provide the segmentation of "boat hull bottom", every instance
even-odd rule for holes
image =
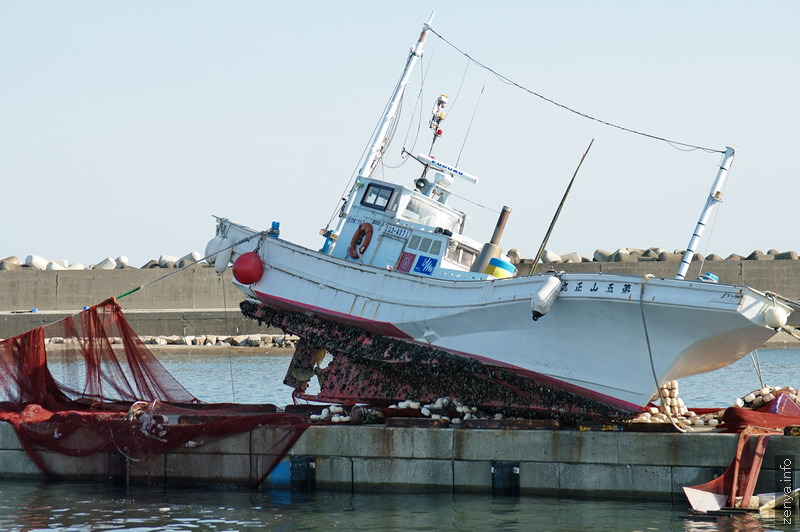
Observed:
[[[489,413],[502,411],[506,415],[556,419],[567,422],[589,419],[628,419],[634,410],[620,408],[561,388],[551,379],[527,372],[523,373],[429,346],[372,333],[359,328],[321,319],[315,316],[281,310],[254,301],[243,301],[240,308],[245,316],[275,327],[300,338],[284,382],[295,389],[296,394],[321,402],[363,403],[382,406],[408,399],[430,403],[439,397],[449,396]],[[333,355],[333,360],[324,368],[319,367],[320,348]],[[319,379],[320,391],[313,396],[305,395],[311,378]]]

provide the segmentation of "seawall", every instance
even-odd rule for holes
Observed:
[[[144,288],[119,300],[131,325],[141,335],[255,334],[270,332],[253,321],[243,317],[238,309],[244,295],[233,285],[230,269],[218,277],[213,268],[199,266],[178,272],[159,282]],[[109,298],[118,296],[154,280],[171,271],[166,269],[131,269],[122,270],[46,271],[27,269],[12,271],[0,271],[0,338],[6,338],[60,319]]]

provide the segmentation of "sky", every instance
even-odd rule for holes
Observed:
[[[788,1],[658,2],[486,2],[468,1],[398,2],[140,1],[136,2],[0,0],[0,190],[3,200],[0,257],[34,255],[90,264],[125,254],[136,267],[163,254],[179,256],[203,249],[214,233],[214,214],[261,230],[280,220],[282,237],[314,249],[323,246],[319,233],[334,213],[422,26],[435,9],[434,28],[452,43],[515,82],[560,103],[603,120],[660,137],[719,150],[729,145],[737,150],[722,203],[698,251],[746,255],[755,249],[800,250],[794,214],[800,189],[794,156],[800,119],[800,43],[796,28],[800,4]],[[663,247],[669,251],[686,247],[721,161],[718,153],[689,151],[587,120],[499,80],[473,64],[432,34],[406,93],[397,131],[378,176],[410,185],[422,169],[413,159],[397,169],[402,148],[427,153],[431,131],[426,127],[437,95],[448,94],[451,104],[433,155],[481,179],[477,185],[457,180],[451,205],[469,214],[466,234],[482,242],[488,240],[503,205],[513,208],[501,246],[534,256],[584,149],[595,139],[547,246],[560,255],[574,251],[590,257],[596,249]]]

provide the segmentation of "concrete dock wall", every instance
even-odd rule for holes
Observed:
[[[377,426],[316,426],[309,428],[295,445],[289,456],[309,457],[315,467],[317,489],[392,492],[414,491],[476,492],[489,493],[492,489],[492,462],[511,462],[517,466],[520,493],[537,495],[670,500],[682,500],[682,487],[706,482],[723,472],[734,456],[737,434],[684,434],[576,431],[385,427]],[[175,485],[190,484],[227,484],[252,487],[264,472],[271,433],[269,428],[262,427],[193,449],[182,449],[130,463],[117,453],[103,453],[85,458],[66,457],[47,452],[41,453],[52,471],[70,480],[119,480],[124,472],[133,482]],[[43,477],[24,453],[10,424],[0,423],[0,478],[19,479]],[[774,435],[769,441],[756,493],[775,491],[775,456],[798,456],[800,438]]]
[[[723,472],[735,454],[737,435],[716,433],[696,434],[581,431],[405,428],[373,426],[337,426],[310,428],[293,448],[290,454],[314,457],[316,462],[316,481],[319,488],[363,491],[419,491],[490,492],[492,488],[492,461],[518,463],[520,493],[527,494],[590,497],[647,499],[683,498],[681,487],[707,482]],[[800,448],[800,439],[784,436],[775,436],[770,439],[756,493],[774,491],[775,455],[796,455]]]

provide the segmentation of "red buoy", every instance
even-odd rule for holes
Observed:
[[[239,256],[235,261],[233,265],[233,275],[236,281],[244,285],[249,285],[254,283],[261,279],[264,269],[261,257],[255,252],[248,252]]]

